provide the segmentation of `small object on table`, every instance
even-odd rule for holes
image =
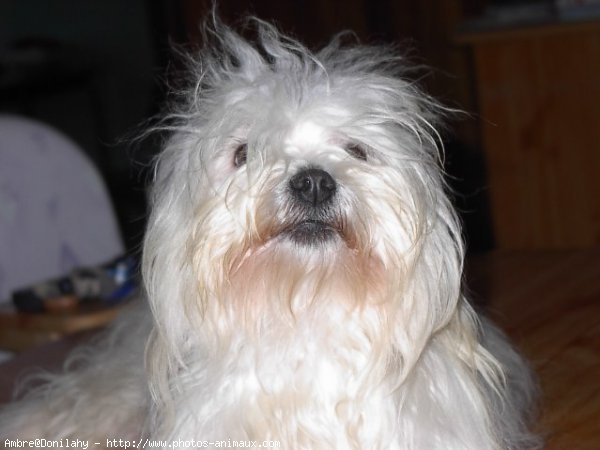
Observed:
[[[40,344],[59,339],[67,335],[104,326],[115,318],[121,306],[134,296],[137,289],[137,262],[134,257],[124,256],[97,267],[76,269],[66,276],[34,285],[13,293],[14,309],[8,305],[0,306],[0,349],[18,352]]]
[[[80,268],[73,271],[67,276],[57,279],[47,281],[13,292],[13,302],[18,311],[26,313],[58,312],[75,308],[81,303],[92,300],[100,300],[109,305],[117,304],[128,298],[134,292],[137,287],[135,276],[137,272],[137,263],[132,256],[123,256],[101,266],[88,268]]]

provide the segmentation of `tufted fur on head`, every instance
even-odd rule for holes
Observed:
[[[485,321],[481,324],[461,292],[463,249],[459,223],[445,190],[437,130],[444,109],[407,79],[408,64],[388,48],[344,45],[340,36],[315,54],[262,21],[253,20],[258,35],[254,45],[217,21],[207,28],[208,47],[190,61],[193,82],[164,123],[172,132],[157,162],[151,213],[144,245],[143,280],[154,323],[145,353],[149,384],[145,429],[138,432],[154,439],[233,439],[280,440],[283,449],[511,449],[536,447],[539,443],[524,426],[533,388],[527,368],[497,330]]]

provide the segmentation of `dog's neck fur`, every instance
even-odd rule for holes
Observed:
[[[270,310],[265,305],[290,304],[289,299],[266,298],[265,291],[254,304],[264,307],[258,315],[230,317],[231,324],[222,323],[226,316],[221,309],[214,317],[218,322],[206,327],[201,334],[206,343],[193,342],[186,363],[190,365],[171,380],[177,419],[165,439],[218,439],[224,435],[239,440],[269,439],[291,444],[294,449],[336,448],[347,449],[482,448],[493,441],[481,393],[474,395],[477,382],[476,348],[468,348],[474,336],[460,336],[456,331],[468,334],[469,324],[457,324],[461,319],[458,311],[450,323],[425,344],[420,357],[414,362],[403,361],[386,322],[393,319],[382,300],[373,304],[357,306],[330,289],[336,283],[329,283],[326,290],[317,291],[309,305],[285,316],[276,308]],[[424,434],[413,429],[414,423],[431,423],[434,431],[442,424],[456,431],[456,442],[438,443],[439,436]],[[231,310],[238,313],[246,309],[237,306]],[[214,336],[228,329],[228,336]],[[309,289],[311,284],[303,282],[302,289]],[[247,295],[244,300],[253,303]]]

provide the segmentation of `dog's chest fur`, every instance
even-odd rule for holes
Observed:
[[[195,439],[205,439],[210,435],[217,439],[225,434],[233,439],[278,440],[299,449],[332,448],[390,448],[397,413],[386,377],[389,348],[381,347],[381,336],[373,335],[373,330],[365,329],[363,324],[376,320],[374,312],[366,309],[351,314],[336,306],[332,306],[296,318],[296,323],[281,323],[277,326],[270,325],[269,331],[258,337],[250,337],[241,329],[230,337],[227,351],[205,356],[206,363],[198,366],[194,371],[194,378],[188,375],[183,397],[178,403],[189,406],[189,420],[174,435],[183,435],[186,430],[193,430]]]

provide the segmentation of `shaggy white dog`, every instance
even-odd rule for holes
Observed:
[[[193,64],[194,84],[169,118],[173,132],[158,160],[143,259],[144,285],[151,312],[142,306],[121,319],[98,344],[76,352],[65,374],[50,377],[46,384],[5,409],[0,419],[0,436],[14,440],[32,438],[89,440],[91,447],[111,447],[107,439],[128,439],[165,447],[217,447],[217,441],[278,441],[283,449],[374,449],[471,450],[535,448],[539,441],[527,431],[525,423],[533,389],[528,370],[497,330],[480,322],[461,293],[463,252],[458,221],[444,189],[436,129],[440,107],[405,78],[406,63],[387,49],[342,45],[340,37],[315,54],[267,24],[254,20],[259,35],[255,46],[218,22],[209,29],[210,44]]]

